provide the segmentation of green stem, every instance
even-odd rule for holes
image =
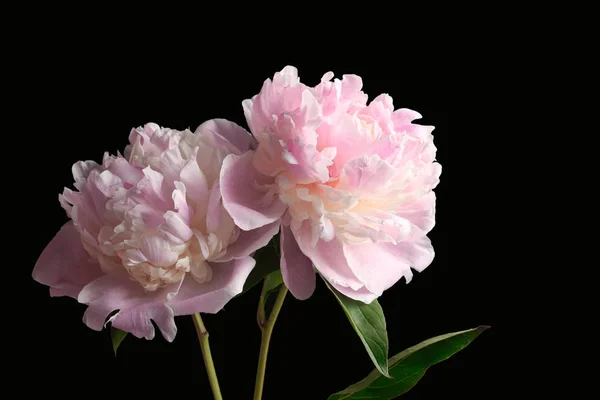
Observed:
[[[262,400],[262,395],[266,368],[267,356],[271,337],[274,326],[288,290],[284,283],[282,284],[272,310],[268,319],[262,328],[262,337],[257,372],[254,396],[254,400]],[[259,317],[261,314],[261,309],[264,318],[264,297],[261,295],[259,302]]]
[[[206,329],[199,313],[194,313],[192,316],[200,344],[208,377],[213,394],[214,400],[222,400],[222,397],[211,353],[209,342],[209,335]]]

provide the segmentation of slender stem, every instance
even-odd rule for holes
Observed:
[[[194,313],[192,316],[200,344],[208,377],[213,394],[214,400],[222,400],[222,397],[213,361],[209,344],[209,335],[206,329],[199,313]]]
[[[267,356],[271,337],[274,326],[288,290],[284,283],[282,284],[280,289],[272,311],[262,330],[262,338],[259,357],[255,387],[254,400],[262,400],[262,395],[266,368]],[[264,314],[264,300],[262,295],[259,304],[259,316],[260,314],[260,308],[263,307],[263,316]]]

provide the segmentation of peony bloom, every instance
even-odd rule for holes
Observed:
[[[332,81],[333,73],[327,73],[316,87],[312,88],[300,83],[296,68],[289,66],[265,81],[259,94],[242,103],[249,128],[260,144],[257,149],[243,154],[233,154],[226,157],[221,172],[221,187],[224,207],[243,230],[252,230],[277,221],[281,221],[281,269],[285,283],[296,298],[307,299],[315,289],[314,267],[337,291],[368,304],[403,277],[408,284],[412,277],[411,267],[420,272],[433,261],[434,251],[427,234],[435,225],[435,196],[433,190],[439,182],[441,166],[435,162],[436,148],[433,143],[432,127],[413,124],[413,120],[421,118],[419,113],[406,109],[394,110],[391,96],[382,94],[367,104],[367,95],[362,92],[362,79],[354,74]]]
[[[101,166],[94,161],[76,162],[72,168],[77,192],[66,188],[59,199],[71,220],[65,224],[43,251],[33,270],[33,279],[50,287],[50,296],[69,296],[88,306],[83,319],[91,329],[101,330],[110,314],[118,310],[109,320],[115,327],[147,339],[154,338],[153,319],[167,341],[173,341],[177,331],[173,316],[199,312],[216,313],[234,296],[240,293],[244,283],[255,262],[249,255],[267,243],[279,228],[278,223],[263,224],[259,229],[242,231],[237,227],[222,206],[219,178],[222,161],[228,154],[241,155],[253,145],[254,140],[244,129],[231,122],[217,119],[204,122],[195,132],[170,130],[151,123],[131,131],[125,157],[105,155]]]

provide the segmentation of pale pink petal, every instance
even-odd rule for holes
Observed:
[[[294,231],[294,236],[301,251],[311,260],[315,267],[329,282],[356,290],[364,286],[350,268],[347,263],[343,250],[342,243],[338,238],[334,238],[330,241],[326,242],[319,239],[314,247],[312,245],[312,229],[308,221],[304,221],[300,228]]]
[[[227,140],[238,150],[237,154],[241,154],[251,149],[255,145],[255,140],[251,134],[239,125],[231,121],[224,119],[212,119],[205,122],[198,127],[195,134],[205,134],[208,132],[218,135]]]
[[[140,249],[148,261],[150,263],[157,267],[168,267],[175,264],[179,257],[179,253],[171,248],[169,241],[157,236],[150,236],[146,235],[141,240],[141,247]]]
[[[193,235],[193,231],[178,214],[170,210],[164,214],[165,223],[161,225],[158,229],[160,232],[164,234],[166,239],[174,243],[178,244],[182,244],[188,241]]]
[[[208,232],[216,232],[221,224],[221,193],[218,179],[213,184],[213,186],[209,196],[208,201],[206,216],[206,226]]]
[[[407,282],[412,278],[412,273],[406,257],[404,249],[392,243],[378,243],[366,242],[364,243],[351,244],[345,243],[343,248],[345,257],[349,266],[356,275],[369,291],[379,296],[390,287],[403,277],[405,277]]]
[[[131,333],[137,337],[151,339],[155,336],[154,328],[150,320],[154,320],[167,340],[174,338],[176,331],[172,312],[165,302],[176,294],[181,282],[175,283],[153,292],[145,292],[140,284],[132,280],[125,273],[116,273],[101,277],[85,286],[79,294],[78,301],[89,306],[84,314],[83,321],[91,329],[100,330],[104,327],[106,322],[112,322],[114,326]],[[120,311],[107,321],[108,315],[116,310]]]
[[[140,168],[136,167],[131,164],[127,162],[127,160],[121,157],[118,157],[113,160],[108,167],[108,170],[117,176],[124,182],[127,187],[125,188],[131,188],[129,187],[134,186],[145,176]]]
[[[364,303],[369,304],[374,300],[378,298],[378,296],[370,291],[364,287],[354,290],[348,287],[338,285],[334,283],[330,282],[331,286],[338,291],[344,295],[355,300],[360,301]]]
[[[90,161],[78,161],[72,165],[72,173],[75,180],[86,180],[92,170],[100,166],[94,161],[88,160]]]
[[[255,260],[250,257],[242,258],[220,263],[209,263],[212,270],[212,277],[210,281],[203,283],[197,283],[189,274],[186,276],[178,294],[168,303],[176,315],[189,315],[197,312],[212,313],[216,313],[222,309],[227,302],[242,291],[245,282],[249,274],[255,265]]]
[[[210,261],[223,262],[245,257],[250,255],[259,249],[267,245],[273,236],[276,235],[279,230],[280,222],[276,221],[258,228],[248,231],[241,230],[239,235],[235,242],[229,244],[224,255],[217,259]]]
[[[252,165],[252,152],[248,152],[240,156],[230,154],[224,160],[221,171],[220,182],[223,204],[225,208],[239,227],[244,230],[251,230],[279,220],[285,211],[286,207],[277,197],[269,197],[268,193],[260,190],[264,185],[272,184],[272,179],[259,173]]]
[[[82,245],[79,233],[71,221],[63,226],[41,253],[34,267],[32,275],[33,279],[40,283],[50,287],[50,296],[66,296],[76,298],[83,287],[90,282],[102,275],[99,264],[91,258]]]
[[[196,160],[197,150],[196,149],[186,165],[182,169],[180,173],[180,180],[185,186],[187,190],[187,194],[195,203],[204,204],[208,201],[208,183],[205,175],[201,170]]]
[[[290,291],[297,299],[302,300],[308,299],[314,292],[316,284],[316,276],[311,261],[300,249],[289,226],[282,226],[280,240],[281,262],[280,264],[283,281]]]
[[[409,221],[412,225],[414,230],[413,234],[419,236],[426,234],[432,230],[435,225],[436,203],[436,197],[435,192],[432,191],[425,195],[410,202],[403,205],[401,209],[397,210],[394,214]]]
[[[155,331],[151,321],[152,320],[156,323],[165,339],[169,342],[173,341],[177,332],[177,328],[174,319],[174,312],[170,307],[162,302],[157,302],[153,303],[144,303],[120,312],[113,318],[109,319],[114,327],[130,333],[139,338],[153,339],[155,335]]]
[[[186,188],[184,184],[178,180],[174,182],[175,189],[172,193],[172,199],[174,207],[178,214],[186,224],[189,224],[191,221],[193,210],[190,206],[187,201],[186,192]]]
[[[367,197],[375,195],[390,185],[392,179],[396,173],[396,169],[387,162],[379,157],[379,155],[374,155],[370,156],[364,156],[353,160],[345,164],[340,178],[340,182],[337,188],[342,190],[346,190],[352,193],[367,196]]]
[[[403,259],[405,263],[409,264],[413,268],[418,271],[421,272],[432,263],[435,256],[435,252],[430,240],[426,235],[414,241],[400,242],[397,246],[397,251],[398,257]]]

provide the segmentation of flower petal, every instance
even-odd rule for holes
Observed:
[[[350,161],[344,166],[340,180],[337,189],[346,190],[354,194],[371,195],[376,194],[391,184],[391,180],[396,173],[396,169],[387,162],[381,159],[379,155],[376,154],[371,156],[364,156]]]
[[[224,119],[213,119],[205,122],[196,129],[196,134],[205,134],[208,132],[215,134],[229,141],[238,150],[237,154],[243,153],[249,150],[253,147],[255,140],[251,134],[239,125],[231,121]]]
[[[176,328],[173,319],[173,313],[165,303],[169,297],[174,296],[182,282],[175,283],[153,292],[147,292],[135,281],[131,280],[127,274],[121,273],[116,273],[101,277],[85,286],[78,296],[78,302],[89,305],[82,320],[89,328],[100,331],[105,325],[105,321],[112,322],[115,327],[127,331],[140,338],[153,339],[155,334],[151,319],[155,321],[166,339],[172,341],[176,333]],[[107,321],[107,316],[116,309],[120,311]]]
[[[426,235],[414,241],[406,242],[402,242],[397,245],[398,252],[402,254],[402,258],[413,268],[419,272],[421,272],[432,263],[435,256],[435,252],[430,240]]]
[[[273,179],[261,174],[252,166],[252,151],[239,156],[231,154],[224,159],[220,176],[220,182],[223,204],[225,208],[239,227],[244,230],[251,230],[279,220],[285,211],[286,205],[267,191],[260,191],[266,186],[273,185]]]
[[[146,235],[141,240],[141,251],[146,258],[148,262],[157,267],[168,267],[174,265],[179,256],[179,253],[171,248],[169,241],[157,236],[150,236]]]
[[[189,315],[197,312],[216,313],[221,310],[228,301],[242,291],[244,283],[256,263],[254,259],[250,257],[246,257],[221,263],[209,263],[212,270],[212,277],[210,281],[201,284],[196,282],[189,274],[185,277],[182,285],[177,295],[168,303],[176,315]]]
[[[302,253],[294,237],[289,225],[287,226],[282,226],[280,239],[281,259],[281,271],[284,282],[294,296],[300,300],[307,300],[313,293],[316,286],[316,276],[310,259]]]
[[[309,221],[304,221],[299,229],[293,230],[294,236],[300,249],[312,262],[317,270],[331,283],[357,290],[364,286],[350,268],[344,255],[342,242],[336,237],[329,241],[318,240],[315,246],[312,246],[312,229]]]
[[[40,283],[50,287],[50,295],[54,297],[65,296],[76,298],[83,287],[90,282],[101,276],[102,272],[98,263],[92,259],[82,245],[79,233],[71,221],[66,223],[43,250],[34,267],[32,275],[33,279]]]
[[[344,295],[355,300],[357,300],[367,304],[369,304],[379,296],[371,292],[367,288],[363,287],[356,290],[352,290],[351,288],[338,285],[330,282],[331,286]]]
[[[235,242],[229,244],[224,255],[217,259],[210,261],[223,262],[245,257],[250,255],[257,250],[267,245],[273,236],[276,235],[279,230],[280,222],[276,221],[258,228],[248,231],[241,230],[239,235]]]
[[[379,296],[387,289],[393,285],[404,276],[406,278],[407,284],[412,278],[412,273],[407,258],[406,250],[402,247],[389,243],[379,242],[381,243],[366,242],[362,243],[344,244],[344,254],[349,266],[369,291]]]

